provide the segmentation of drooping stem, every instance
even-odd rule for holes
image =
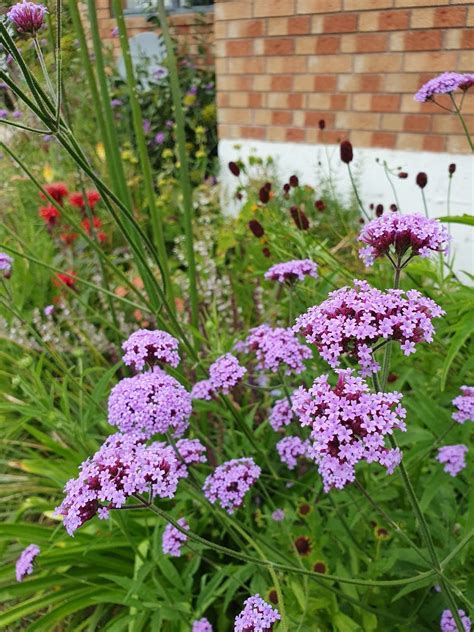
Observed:
[[[357,189],[350,165],[351,164],[347,163],[348,171],[352,186],[358,205],[362,213],[368,222],[370,219],[367,213],[364,208]]]

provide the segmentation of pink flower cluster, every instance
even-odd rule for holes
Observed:
[[[462,394],[455,398],[452,403],[458,409],[452,416],[455,421],[462,424],[466,421],[474,421],[474,387],[462,386],[460,390]]]
[[[467,446],[461,444],[456,445],[450,445],[439,448],[437,458],[438,462],[445,464],[444,471],[448,473],[453,477],[457,476],[458,473],[464,469],[466,465],[465,460],[465,456],[468,450]]]
[[[123,359],[124,363],[138,371],[142,370],[147,363],[150,367],[159,362],[167,364],[173,367],[177,367],[180,361],[180,358],[177,350],[179,345],[178,340],[166,332],[161,330],[153,330],[141,329],[136,331],[122,344],[122,348],[125,352]]]
[[[438,94],[442,94],[451,93],[459,89],[465,90],[474,84],[474,74],[463,74],[455,72],[445,72],[440,75],[430,80],[422,86],[414,96],[415,101],[425,102],[431,99]]]
[[[441,632],[458,632],[458,629],[456,623],[450,610],[448,609],[443,611],[441,618],[440,625]],[[471,620],[462,609],[458,609],[458,613],[461,619],[465,632],[471,632]]]
[[[291,283],[304,280],[305,277],[309,276],[317,279],[317,264],[308,258],[303,260],[293,260],[276,264],[271,267],[264,275],[265,279],[276,281],[280,283]]]
[[[311,350],[306,346],[300,343],[292,331],[281,327],[272,328],[266,323],[250,330],[248,337],[242,342],[237,343],[236,350],[248,353],[255,353],[257,360],[257,369],[275,374],[281,369],[288,375],[293,372],[297,374],[301,373],[305,368],[303,362],[312,356]]]
[[[187,467],[191,465],[195,465],[199,463],[207,463],[206,448],[198,439],[181,439],[177,441],[176,446],[178,453],[184,463],[178,463],[178,474],[179,478],[188,478],[188,472]]]
[[[235,618],[234,627],[234,632],[264,632],[273,630],[273,626],[281,617],[277,610],[273,608],[261,598],[259,594],[255,594],[244,601],[244,608],[239,615]]]
[[[448,232],[438,220],[427,218],[420,214],[403,215],[397,212],[374,219],[364,226],[358,239],[368,245],[360,250],[359,255],[367,266],[371,266],[376,258],[393,254],[396,259],[403,256],[409,251],[409,255],[419,255],[423,257],[427,257],[434,252],[447,252],[448,243],[450,239]]]
[[[194,621],[192,625],[192,632],[213,632],[212,626],[206,618],[202,618]]]
[[[163,553],[175,557],[180,557],[182,545],[188,540],[187,536],[171,524],[168,524],[164,529],[162,541],[162,547]],[[180,518],[177,522],[182,527],[187,530],[189,530],[189,526],[187,522],[184,518]]]
[[[277,443],[276,448],[279,454],[281,462],[287,465],[287,467],[291,470],[295,469],[300,458],[310,458],[310,451],[311,445],[309,441],[303,440],[297,436],[286,436]]]
[[[123,432],[143,432],[147,439],[157,433],[163,433],[172,432],[175,437],[182,436],[189,426],[189,420],[192,410],[191,396],[176,379],[168,375],[156,366],[152,371],[122,379],[111,391],[108,403],[108,420],[111,425],[116,426]]]
[[[280,432],[283,428],[291,423],[293,417],[293,413],[287,397],[277,400],[274,404],[270,412],[269,418],[269,422],[272,428],[276,432]]]
[[[387,449],[384,442],[386,434],[392,434],[394,429],[405,431],[404,417],[407,411],[400,405],[401,393],[371,393],[368,386],[362,378],[354,376],[351,369],[336,371],[338,378],[336,386],[331,388],[327,374],[316,379],[310,389],[300,387],[293,396],[293,409],[302,426],[311,428],[311,446],[308,451],[309,455],[316,463],[321,474],[326,492],[333,488],[342,488],[347,484],[355,480],[355,466],[361,459],[369,463],[378,462],[391,474],[399,463],[402,455],[398,449]]]
[[[66,495],[62,503],[56,510],[56,514],[64,516],[64,525],[69,535],[73,535],[74,531],[97,514],[102,519],[107,518],[110,509],[119,508],[125,505],[127,499],[134,494],[148,493],[151,497],[170,498],[174,496],[178,482],[177,460],[172,448],[158,443],[145,446],[143,438],[135,434],[124,434],[118,433],[109,437],[98,451],[81,465],[78,477],[67,482],[64,490]]]
[[[232,353],[227,353],[220,357],[210,366],[209,373],[209,379],[201,380],[194,385],[191,392],[192,399],[199,399],[210,400],[216,392],[221,392],[227,395],[232,388],[240,382],[247,371],[244,367],[242,367],[236,357]]]
[[[17,582],[21,582],[25,577],[33,572],[33,565],[34,559],[38,556],[40,552],[40,548],[35,544],[31,544],[25,548],[20,555],[16,563],[16,578]]]
[[[241,506],[245,495],[260,476],[261,472],[261,468],[250,458],[241,458],[228,461],[217,467],[212,474],[207,477],[203,486],[203,491],[206,497],[213,504],[218,501],[224,510],[231,515]]]
[[[23,0],[12,7],[7,14],[7,18],[12,22],[20,33],[28,33],[34,35],[40,30],[44,23],[44,19],[48,9],[43,5]]]
[[[421,342],[432,342],[434,330],[431,320],[442,315],[444,311],[433,301],[415,290],[411,290],[405,293],[401,290],[389,290],[385,292],[372,287],[366,281],[354,280],[354,288],[344,287],[330,293],[328,298],[319,305],[313,306],[304,314],[299,316],[293,329],[305,336],[307,342],[314,344],[324,359],[334,368],[339,366],[341,357],[346,352],[359,360],[362,375],[368,375],[380,368],[373,356],[372,348],[380,339],[398,341],[406,357],[415,351],[415,344]]]

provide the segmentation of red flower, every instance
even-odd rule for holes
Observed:
[[[74,290],[75,286],[76,280],[74,271],[71,269],[64,273],[56,273],[56,274],[53,280],[54,286],[59,287],[66,286]]]
[[[253,219],[248,222],[248,226],[251,231],[254,235],[255,237],[259,238],[263,236],[265,231],[263,227],[258,220]]]
[[[318,211],[322,212],[326,209],[325,204],[323,200],[316,200],[315,203],[315,207]]]
[[[54,200],[60,204],[62,204],[64,199],[68,194],[68,190],[65,184],[60,182],[56,182],[58,183],[53,183],[45,185],[44,188],[47,192]],[[45,200],[48,198],[42,193],[40,193],[40,197]]]
[[[63,243],[69,246],[73,244],[74,242],[78,237],[78,233],[72,233],[74,232],[69,233],[65,232],[66,233],[61,233],[60,238]]]
[[[43,207],[40,207],[39,212],[40,216],[48,227],[51,228],[56,225],[58,220],[60,216],[60,212],[56,208],[52,206],[47,206]]]
[[[340,153],[341,161],[347,164],[349,164],[353,159],[353,149],[352,145],[348,140],[341,142],[340,147]]]
[[[69,200],[71,205],[82,210],[85,208],[85,201],[83,195],[79,192],[74,192],[69,196]],[[101,199],[100,194],[96,191],[88,191],[86,194],[89,206],[92,211],[97,202]]]
[[[90,234],[91,226],[89,218],[85,218],[81,223],[82,226],[87,233]],[[97,229],[101,227],[101,220],[97,217],[93,217],[93,225],[95,229]]]
[[[101,231],[98,234],[97,232],[97,237],[100,243],[104,243],[107,239],[107,236],[105,232]]]
[[[309,227],[309,221],[305,213],[300,209],[295,206],[290,208],[290,212],[294,222],[298,229],[303,230],[307,230]]]

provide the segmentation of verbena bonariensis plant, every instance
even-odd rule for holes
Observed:
[[[436,301],[416,290],[399,290],[402,271],[415,259],[446,251],[447,236],[437,221],[395,213],[365,225],[360,235],[364,263],[387,259],[394,268],[394,286],[383,291],[357,279],[310,308],[287,327],[264,323],[243,332],[232,353],[220,353],[207,372],[172,313],[158,322],[172,331],[138,330],[123,343],[123,362],[135,375],[124,374],[109,394],[108,422],[121,430],[105,439],[98,451],[80,437],[90,454],[65,488],[65,495],[53,517],[50,502],[42,508],[42,520],[50,522],[63,518],[65,528],[77,539],[65,544],[66,557],[60,557],[53,546],[58,534],[45,538],[40,523],[32,533],[42,542],[30,544],[17,561],[18,579],[59,562],[67,568],[60,580],[32,576],[20,588],[37,581],[38,591],[62,582],[67,586],[60,602],[32,625],[45,629],[69,614],[97,604],[120,604],[126,612],[119,623],[141,626],[136,610],[153,609],[152,628],[160,629],[163,619],[176,629],[211,630],[233,627],[237,630],[290,630],[312,626],[315,621],[339,629],[401,629],[414,623],[421,603],[414,603],[412,611],[398,615],[378,595],[401,598],[417,588],[430,603],[437,596],[423,590],[439,585],[446,609],[437,613],[442,630],[468,629],[468,618],[457,604],[470,605],[448,566],[470,540],[472,533],[443,549],[443,560],[413,487],[406,456],[396,442],[396,431],[413,430],[402,393],[388,391],[392,346],[409,356],[434,339],[434,319],[444,316]],[[267,280],[293,296],[303,284],[313,287],[323,279],[312,260],[282,261],[268,271]],[[369,553],[345,513],[355,503],[357,515],[362,501],[367,501],[385,526],[374,525],[375,554]],[[115,366],[91,394],[78,388],[77,424],[84,414],[103,417],[103,395]],[[396,486],[395,473],[400,475],[414,514],[395,519],[386,504]],[[178,558],[191,578],[201,563],[198,600],[193,600],[194,584],[190,584],[187,603],[177,596],[181,577],[166,556]],[[451,475],[460,471],[465,450],[462,444],[442,447],[439,457]],[[472,388],[466,387],[455,401],[454,424],[472,419]],[[67,478],[78,456],[60,444],[54,424],[47,445],[56,445],[66,467],[54,480]],[[380,545],[393,537],[404,544],[396,574],[390,568],[399,561],[379,559]],[[71,134],[58,119],[51,129],[88,174]],[[310,228],[306,212],[293,204],[289,213],[298,232]],[[97,178],[93,179],[106,205],[127,209]],[[253,419],[276,397],[269,422],[278,435]],[[13,588],[25,613],[51,603],[43,596],[21,604],[21,592]],[[0,256],[6,290],[14,267],[8,254]],[[112,574],[115,585],[125,587],[125,596],[103,585]],[[106,558],[117,558],[114,574],[102,572]],[[45,110],[52,103],[29,76]],[[270,201],[271,185],[258,189],[262,205]],[[208,613],[210,601],[223,598],[221,613]],[[354,153],[346,143],[340,157],[349,165]],[[89,626],[106,625],[98,608]],[[299,190],[298,178],[291,176],[286,194]],[[131,558],[134,571],[132,582],[122,575]],[[110,550],[98,559],[96,549],[109,539]],[[326,517],[332,509],[339,518],[333,531]],[[264,229],[255,219],[250,228],[257,239]],[[96,564],[100,567],[90,587],[87,572]],[[63,284],[78,285],[82,280],[66,274]],[[128,235],[138,260],[147,269],[132,236]],[[340,551],[330,557],[335,573],[328,573],[328,550]],[[56,191],[46,191],[48,201],[58,203]],[[238,560],[239,566],[220,568],[228,559]],[[103,436],[111,428],[102,423],[96,434]],[[3,625],[15,620],[15,612],[6,613]],[[15,53],[14,43],[3,33],[7,47]],[[77,577],[81,589],[67,590]],[[35,396],[42,389],[38,381],[32,383]],[[317,604],[311,598],[313,584],[317,589]],[[158,531],[149,511],[159,517]],[[378,498],[377,488],[385,489],[386,497]],[[79,556],[86,568],[74,567]],[[264,532],[265,523],[274,527],[270,534]],[[432,529],[437,542],[442,541],[437,529]],[[142,588],[149,575],[151,588]],[[17,537],[14,527],[7,537]]]

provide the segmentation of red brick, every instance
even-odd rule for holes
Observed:
[[[265,39],[264,46],[265,55],[291,55],[294,51],[294,47],[295,43],[293,38],[273,38],[269,39]]]
[[[441,47],[442,31],[426,30],[428,31],[418,31],[405,33],[404,38],[404,48],[409,51],[412,50],[416,51],[419,50],[439,50]]]
[[[311,18],[308,16],[295,16],[288,18],[288,35],[300,35],[309,34],[311,31]]]
[[[288,107],[294,110],[303,108],[303,95],[300,93],[296,93],[294,94],[289,94],[288,97]]]
[[[388,46],[388,36],[384,34],[360,34],[356,36],[356,52],[381,52],[387,50]]]
[[[256,92],[252,92],[248,93],[248,106],[252,108],[260,108],[262,105],[262,93]]]
[[[226,41],[226,52],[228,57],[239,57],[251,55],[253,54],[253,41],[250,39],[238,39],[234,40]]]
[[[339,52],[340,38],[335,36],[330,36],[322,35],[317,37],[316,44],[316,53],[321,54],[331,54]]]
[[[423,149],[427,151],[435,151],[439,152],[441,151],[445,151],[446,145],[446,138],[443,136],[425,136],[423,140]]]
[[[229,38],[250,38],[262,36],[264,34],[265,20],[261,19],[252,19],[250,20],[233,20],[227,23],[216,23],[219,24],[227,24],[227,33]]]
[[[439,28],[456,27],[460,26],[462,27],[466,25],[465,19],[466,19],[466,7],[439,7],[435,9],[434,18],[434,26]]]
[[[470,49],[474,48],[474,34],[473,30],[464,30],[462,31],[461,40],[461,47],[464,49]]]
[[[378,18],[378,24],[380,30],[402,30],[408,28],[409,24],[410,16],[410,11],[390,11],[380,12]]]
[[[431,122],[431,115],[414,114],[405,116],[403,130],[410,132],[426,132],[430,130]]]
[[[347,109],[347,105],[348,97],[347,95],[332,95],[331,98],[331,109],[335,111],[342,111]]]
[[[305,112],[305,126],[310,127],[317,127],[318,125],[320,120],[324,118],[326,120],[327,117],[320,112],[316,112],[308,111],[310,112]]]
[[[257,2],[250,2],[246,0],[246,4],[253,6],[254,17],[281,16],[290,16],[295,15],[295,0],[260,0]]]
[[[246,126],[240,128],[240,137],[244,138],[248,138],[262,140],[265,138],[265,128],[263,127]]]
[[[277,91],[290,92],[292,88],[293,81],[293,77],[289,75],[276,75],[271,77],[271,91]]]
[[[374,111],[385,112],[395,112],[399,110],[400,106],[400,95],[374,95],[372,98],[372,107]]]
[[[305,139],[305,130],[300,128],[290,128],[286,130],[286,140],[289,142],[303,142]]]
[[[375,92],[379,91],[382,81],[382,76],[380,75],[365,74],[360,76],[360,90],[363,92]]]
[[[375,147],[390,148],[394,148],[396,143],[396,139],[397,135],[393,133],[386,132],[382,132],[376,131],[378,132],[373,132],[371,140],[371,145]]]
[[[337,77],[333,75],[319,75],[314,77],[313,81],[314,81],[313,89],[317,92],[331,92],[335,91],[337,83]]]
[[[285,110],[277,110],[272,112],[272,125],[290,125],[292,122],[292,112]]]
[[[352,32],[356,32],[357,20],[357,14],[337,14],[333,15],[326,15],[324,18],[324,33],[332,32],[337,33]]]

